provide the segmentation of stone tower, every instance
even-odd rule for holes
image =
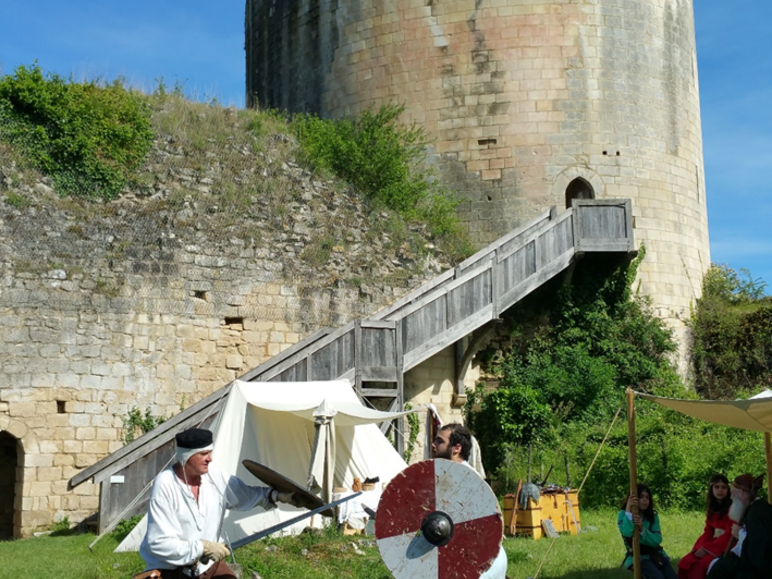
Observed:
[[[702,275],[710,264],[692,0],[281,0],[246,0],[247,104],[314,112],[329,118],[357,112],[392,101],[406,105],[405,120],[423,125],[433,142],[432,158],[443,181],[464,196],[463,217],[475,242],[490,242],[553,205],[568,207],[572,198],[632,198],[637,240],[646,244],[648,254],[639,274],[641,292],[649,295],[658,314],[670,322],[682,339],[690,302],[699,295]]]

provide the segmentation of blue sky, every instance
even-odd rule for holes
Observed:
[[[0,73],[11,73],[19,64],[30,64],[36,59],[44,70],[81,79],[100,77],[110,80],[123,75],[130,84],[152,92],[161,80],[170,88],[180,82],[187,93],[201,100],[217,99],[221,104],[243,106],[245,69],[243,46],[244,0],[170,2],[166,0],[119,2],[108,0],[4,0],[0,2]],[[747,270],[772,285],[772,184],[763,174],[772,167],[772,50],[772,0],[695,0],[701,104],[712,261]]]

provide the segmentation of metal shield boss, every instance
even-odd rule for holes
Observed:
[[[375,521],[375,533],[382,560],[396,579],[477,579],[491,566],[499,551],[503,535],[503,523],[498,501],[487,483],[469,466],[442,459],[424,461],[411,465],[393,478],[381,496]]]

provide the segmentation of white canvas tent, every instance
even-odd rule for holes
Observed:
[[[408,412],[389,413],[370,409],[363,405],[347,381],[310,382],[244,382],[236,380],[233,384],[225,406],[214,428],[214,464],[222,470],[234,474],[249,484],[262,485],[242,464],[242,459],[249,459],[265,465],[302,485],[307,483],[326,500],[331,495],[333,486],[351,487],[354,478],[379,477],[382,484],[387,482],[407,466],[376,424],[397,418]],[[259,508],[246,513],[228,510],[221,537],[234,541],[297,515],[300,510],[282,505],[273,511],[266,512]],[[116,551],[138,550],[146,529],[144,519],[118,547]],[[285,530],[290,533],[299,531],[307,525],[307,520]]]

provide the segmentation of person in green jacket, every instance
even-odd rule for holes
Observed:
[[[617,519],[618,526],[627,550],[623,566],[632,572],[633,566],[633,552],[632,539],[636,526],[640,532],[641,562],[641,574],[646,579],[677,579],[677,575],[671,565],[670,560],[661,546],[662,536],[658,514],[654,509],[654,505],[650,489],[645,484],[637,484],[637,495],[631,494],[626,497],[622,503]],[[639,515],[633,515],[632,508],[638,506]]]

